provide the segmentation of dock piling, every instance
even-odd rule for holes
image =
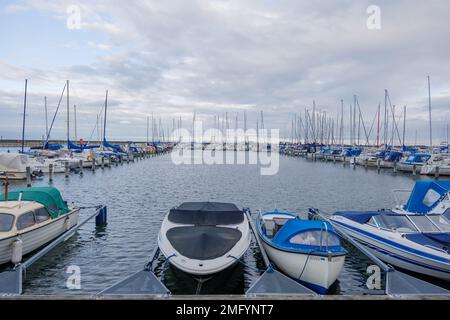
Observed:
[[[440,170],[439,166],[436,166],[435,169],[435,179],[439,179],[440,171]]]
[[[49,165],[49,184],[52,184],[53,180],[53,165],[51,162]]]
[[[65,178],[68,178],[69,176],[69,162],[67,161],[65,161]]]
[[[83,175],[83,160],[79,160],[79,164],[80,176]]]
[[[416,164],[413,164],[413,171],[412,172],[413,176],[416,176],[417,172],[415,171],[417,171],[417,167]]]
[[[26,175],[27,187],[31,187],[31,169],[28,165],[26,168]]]

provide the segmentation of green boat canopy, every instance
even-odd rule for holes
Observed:
[[[17,201],[22,193],[22,197],[21,200],[26,201],[34,201],[39,203],[45,206],[49,213],[52,219],[62,215],[66,214],[70,211],[66,203],[63,199],[58,189],[51,187],[30,187],[8,192],[8,200]],[[5,201],[4,194],[0,194],[0,201]]]

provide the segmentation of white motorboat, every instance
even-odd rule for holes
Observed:
[[[4,153],[0,153],[0,179],[5,179],[6,177],[11,180],[21,180],[26,179],[26,167],[31,167],[28,156],[22,154]]]
[[[406,157],[399,162],[397,168],[399,171],[408,172],[412,172],[415,170],[419,173],[421,169],[431,157],[433,155],[426,153],[414,153],[416,154],[411,154]]]
[[[251,234],[248,221],[243,211],[238,209],[234,204],[213,202],[186,202],[175,208],[171,209],[164,219],[158,237],[158,246],[163,254],[173,266],[189,274],[196,276],[209,276],[224,270],[236,263],[248,249],[251,239]]]
[[[450,155],[436,154],[438,155],[433,155],[421,169],[420,173],[423,175],[434,175],[438,173],[440,174],[438,175],[449,176],[450,174]]]
[[[5,264],[11,262],[16,265],[21,262],[23,256],[39,248],[57,237],[77,224],[79,209],[75,207],[69,207],[63,199],[57,189],[49,187],[36,187],[6,193],[0,196],[0,264]]]
[[[334,231],[333,227],[328,221],[306,220],[299,219],[297,214],[288,212],[275,211],[261,213],[258,218],[256,227],[258,236],[262,241],[262,244],[270,260],[284,273],[319,293],[323,294],[327,292],[329,288],[336,280],[342,270],[345,260],[346,250],[341,246],[340,239]]]
[[[351,211],[336,212],[329,220],[355,240],[363,245],[376,256],[387,263],[404,269],[450,281],[450,191],[450,181],[417,181],[415,186],[406,204],[391,210],[369,211],[365,212]]]

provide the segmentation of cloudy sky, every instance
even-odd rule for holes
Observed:
[[[428,140],[428,101],[427,74],[431,76],[434,139],[436,144],[445,138],[445,126],[450,118],[450,21],[450,4],[449,0],[347,1],[256,0],[252,1],[214,0],[125,1],[113,0],[24,0],[20,1],[0,0],[0,135],[4,138],[19,138],[21,133],[24,81],[28,78],[27,138],[41,138],[45,131],[44,96],[48,99],[49,114],[53,114],[66,79],[70,79],[70,105],[76,104],[78,112],[78,136],[88,139],[93,130],[104,99],[105,89],[109,90],[108,136],[112,139],[146,139],[146,117],[152,114],[168,128],[172,126],[172,119],[182,117],[184,126],[190,126],[194,110],[198,118],[212,124],[214,115],[222,116],[226,111],[233,120],[237,112],[242,124],[243,110],[247,111],[249,126],[255,126],[259,111],[264,111],[266,127],[278,128],[289,135],[293,115],[302,113],[316,101],[317,108],[335,117],[340,113],[340,100],[344,98],[346,126],[353,95],[357,94],[367,126],[371,125],[380,102],[384,106],[384,89],[388,89],[393,103],[400,109],[407,105],[407,139],[413,143],[416,130],[419,142]],[[381,28],[372,30],[367,27],[369,5],[376,5],[380,8]],[[65,138],[65,101],[56,119],[52,137]],[[80,11],[80,26],[76,28],[73,6]]]

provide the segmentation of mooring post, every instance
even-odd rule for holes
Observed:
[[[436,164],[435,171],[435,179],[439,179],[440,169],[441,168],[437,165]]]
[[[65,161],[65,178],[68,178],[69,176],[69,162],[67,161]]]
[[[104,156],[102,156],[101,159],[101,169],[104,169],[105,161]]]
[[[353,161],[352,166],[353,164],[353,169],[356,169],[356,158],[354,155],[352,159]]]
[[[367,157],[365,160],[365,164],[364,165],[366,170],[368,167],[368,161],[369,161]]]
[[[27,187],[31,187],[31,169],[28,165],[26,168],[26,175]]]
[[[107,208],[108,207],[104,206],[98,210],[98,213],[95,218],[95,222],[96,226],[105,226],[107,223]]]
[[[50,185],[53,181],[53,165],[51,162],[49,165],[49,183]]]
[[[333,164],[337,163],[336,162],[336,157],[337,156],[333,155]]]
[[[393,172],[396,173],[397,173],[397,160],[395,160],[393,166]]]
[[[380,173],[381,165],[381,159],[377,159],[377,169],[378,173]]]
[[[79,160],[79,165],[80,175],[83,175],[83,160]]]
[[[412,171],[413,176],[416,176],[416,164],[413,164],[413,173]]]
[[[96,160],[97,159],[93,158],[92,163],[92,167],[91,168],[94,173],[96,169]]]
[[[343,165],[345,168],[346,164],[346,157],[344,154],[343,159]]]

